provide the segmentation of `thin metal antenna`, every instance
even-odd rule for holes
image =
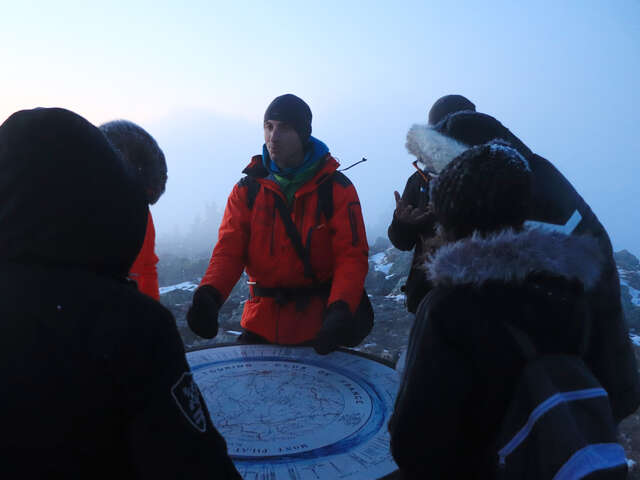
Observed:
[[[358,161],[351,165],[343,169],[339,169],[338,171],[345,171],[350,169],[361,163],[365,162],[368,160],[364,157],[359,161]]]

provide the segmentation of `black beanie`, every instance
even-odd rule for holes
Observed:
[[[430,125],[434,125],[439,122],[448,115],[460,111],[475,111],[475,105],[464,96],[454,94],[452,95],[447,95],[440,98],[434,103],[429,112],[428,117],[428,122]]]
[[[164,154],[153,137],[144,129],[138,125],[128,120],[116,120],[102,124],[99,128],[113,146],[122,156],[124,160],[134,166],[145,188],[149,203],[154,204],[165,191],[167,178],[167,167]]]
[[[148,210],[143,190],[131,168],[125,164],[98,128],[73,112],[58,108],[41,108],[13,113],[0,127],[0,241],[0,261],[12,260],[30,264],[85,268],[97,273],[124,277],[136,257],[144,239]]]
[[[271,120],[282,121],[291,125],[298,134],[303,146],[307,144],[312,130],[311,124],[312,118],[312,114],[308,105],[300,98],[292,94],[285,94],[275,98],[267,108],[264,115],[264,121]]]
[[[469,236],[475,231],[486,234],[510,227],[516,228],[521,227],[529,212],[531,200],[531,172],[527,160],[515,149],[502,141],[495,141],[468,149],[449,163],[431,185],[431,199],[436,219],[455,240]]]

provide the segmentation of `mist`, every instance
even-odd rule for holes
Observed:
[[[155,136],[167,157],[169,178],[166,193],[154,208],[159,247],[181,237],[200,245],[216,241],[193,238],[198,230],[208,237],[229,193],[252,155],[260,153],[263,141],[262,116],[271,99],[286,92],[303,97],[313,112],[313,135],[325,142],[344,168],[366,156],[368,161],[346,172],[359,191],[370,242],[384,234],[393,210],[393,190],[402,190],[413,169],[404,145],[406,132],[413,123],[425,123],[429,107],[442,95],[456,93],[467,96],[481,112],[493,115],[537,153],[550,160],[570,180],[609,231],[615,250],[626,249],[640,256],[640,143],[637,138],[640,110],[640,2],[633,0],[610,2],[584,0],[521,2],[466,0],[462,2],[343,2],[327,0],[321,8],[287,0],[266,4],[255,2],[192,2],[187,5],[150,6],[117,0],[107,3],[47,2],[12,2],[0,18],[0,44],[17,46],[3,50],[0,108],[2,119],[19,109],[40,106],[58,106],[72,109],[97,125],[117,117],[135,121]],[[203,221],[208,228],[195,228]]]
[[[156,137],[167,158],[169,177],[166,193],[152,209],[155,220],[159,250],[185,255],[208,256],[215,243],[217,230],[228,195],[252,156],[261,153],[263,141],[262,112],[256,111],[256,121],[204,111],[179,112],[147,127]],[[573,112],[561,110],[542,120],[528,113],[542,110],[537,105],[527,104],[521,110],[501,115],[487,106],[477,104],[478,110],[496,116],[537,153],[551,160],[569,179],[599,217],[609,232],[615,250],[625,249],[640,255],[638,235],[640,220],[639,178],[635,161],[640,159],[640,148],[632,137],[623,138],[616,132],[638,114],[632,111],[628,119],[613,120],[619,113],[614,105],[624,108],[624,99],[612,95],[610,110],[599,109],[601,117],[611,116],[612,120],[595,122],[575,108]],[[320,117],[314,112],[313,135],[324,141],[344,168],[365,157],[367,161],[345,172],[355,185],[361,200],[369,242],[373,243],[378,236],[385,236],[394,208],[393,191],[402,191],[408,177],[415,171],[411,163],[414,159],[404,148],[406,132],[413,123],[426,123],[426,113],[436,96],[412,108],[394,110],[391,104],[386,116],[375,115],[376,105],[347,106],[330,111],[323,111]],[[586,103],[581,110],[591,110],[594,106]],[[499,103],[495,110],[506,110]]]

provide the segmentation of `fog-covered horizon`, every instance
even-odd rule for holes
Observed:
[[[209,251],[214,247],[216,233],[209,225],[203,229],[194,228],[194,223],[202,221],[215,209],[220,220],[228,195],[252,157],[262,151],[262,113],[253,123],[241,118],[209,111],[192,110],[171,115],[159,122],[147,125],[165,152],[169,168],[167,191],[153,209],[159,247],[170,248],[177,235],[183,238],[198,233],[211,236]],[[361,123],[346,120],[343,125],[314,116],[313,135],[325,142],[344,168],[366,156],[367,161],[345,172],[358,189],[370,244],[379,236],[385,237],[395,204],[393,190],[402,191],[408,177],[415,171],[411,163],[415,158],[406,151],[404,144],[407,130],[414,123],[425,123],[428,106],[423,109],[421,118],[403,121],[400,115],[371,121],[363,133]],[[627,223],[625,219],[634,218],[640,220],[638,198],[632,196],[632,192],[640,192],[638,176],[627,178],[618,190],[614,183],[622,174],[608,169],[605,156],[599,158],[584,145],[575,146],[575,153],[563,142],[544,141],[541,149],[528,140],[528,134],[510,128],[535,151],[553,162],[591,206],[609,232],[615,251],[625,249],[640,257],[640,240],[637,235],[638,225]],[[623,199],[621,203],[606,200],[598,186]],[[186,238],[188,244],[202,245],[207,239]],[[509,128],[509,122],[479,105],[477,110],[496,115]],[[578,153],[587,155],[582,165],[574,163]],[[548,120],[549,127],[560,128],[559,121]],[[568,153],[567,157],[553,158],[555,152]],[[589,178],[588,168],[592,168],[598,178]],[[593,145],[594,150],[601,151],[603,145]],[[199,255],[206,249],[198,248]],[[174,254],[188,253],[175,250]]]
[[[267,105],[276,95],[291,92],[305,99],[313,111],[313,134],[325,142],[345,167],[365,156],[369,161],[346,172],[359,191],[371,242],[385,231],[394,205],[393,190],[401,190],[413,169],[404,145],[406,132],[413,123],[425,123],[429,108],[442,94],[465,94],[482,112],[495,116],[537,153],[549,159],[571,181],[609,231],[615,250],[626,249],[640,257],[640,144],[637,133],[640,122],[640,6],[639,0],[581,0],[524,2],[467,0],[452,2],[409,0],[402,2],[326,0],[321,6],[286,0],[271,2],[209,2],[198,0],[185,4],[130,2],[33,1],[7,3],[0,18],[3,74],[0,78],[0,119],[23,107],[60,106],[73,110],[97,124],[117,118],[132,120],[149,130],[166,153],[169,171],[167,191],[153,210],[160,245],[177,231],[187,235],[197,218],[224,207],[227,197],[251,156],[262,151],[262,116]]]

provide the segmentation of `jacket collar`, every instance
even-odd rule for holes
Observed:
[[[443,134],[428,126],[416,124],[411,127],[407,135],[406,146],[407,150],[419,160],[423,165],[426,158],[430,161],[430,166],[438,173],[452,160],[467,150],[469,146]]]
[[[529,275],[543,273],[565,278],[579,280],[586,290],[594,288],[604,264],[604,259],[596,239],[591,236],[568,235],[536,229],[523,230],[518,232],[508,229],[486,237],[477,234],[439,248],[427,261],[424,266],[431,281],[436,285],[450,286],[468,284],[479,286],[491,281],[519,284],[524,283]]]
[[[332,173],[336,171],[340,165],[335,158],[328,154],[324,158],[320,160],[323,164],[312,178],[308,181],[296,192],[295,197],[305,194],[316,189],[318,185],[328,179]],[[242,173],[254,178],[264,185],[276,191],[280,192],[280,188],[268,170],[264,167],[262,155],[256,155],[251,158],[249,165],[243,169]]]

